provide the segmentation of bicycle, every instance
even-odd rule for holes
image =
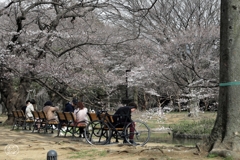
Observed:
[[[113,115],[111,115],[106,111],[100,111],[96,113],[98,118],[96,121],[96,119],[88,123],[85,129],[84,134],[86,140],[89,144],[96,145],[103,145],[112,143],[112,138],[115,138],[117,144],[119,141],[117,140],[122,139],[129,144],[132,144],[129,139],[130,135],[134,135],[134,139],[133,139],[138,145],[143,146],[149,141],[150,135],[150,130],[148,126],[143,122],[139,120],[124,123],[120,122],[114,122],[113,117]],[[134,131],[130,131],[130,127],[133,122],[135,124]]]

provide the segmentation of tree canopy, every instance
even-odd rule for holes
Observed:
[[[37,83],[61,98],[68,100],[75,93],[82,95],[96,92],[97,88],[103,90],[107,96],[112,97],[118,93],[119,86],[125,85],[126,70],[132,70],[128,74],[129,87],[141,88],[146,93],[159,96],[166,93],[170,96],[177,96],[181,95],[190,98],[193,93],[202,93],[194,96],[211,97],[216,97],[218,80],[219,42],[219,27],[220,23],[219,10],[220,4],[219,0],[209,1],[174,0],[170,1],[164,0],[135,0],[130,2],[123,0],[106,0],[102,1],[96,0],[91,1],[85,0],[80,1],[74,0],[19,0],[17,1],[7,1],[1,5],[0,19],[1,37],[0,45],[1,53],[1,86],[7,88],[15,83],[17,77],[20,86],[27,82],[20,93],[26,95],[28,89],[36,87],[32,82]],[[5,96],[6,104],[8,94],[1,92]],[[13,88],[11,92],[17,91]]]

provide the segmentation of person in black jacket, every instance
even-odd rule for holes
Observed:
[[[75,106],[77,105],[78,101],[78,100],[74,98],[72,101],[72,103],[70,102],[66,103],[65,107],[64,112],[74,112]]]
[[[137,108],[137,104],[133,102],[132,102],[127,105],[128,106],[121,107],[115,112],[113,116],[114,122],[115,123],[122,124],[126,124],[133,121],[131,117],[131,113],[135,111]],[[133,141],[134,134],[130,134],[129,141],[131,143],[134,145],[138,145]],[[130,132],[132,133],[134,132],[135,124],[136,123],[132,123],[130,126]],[[125,138],[123,143],[127,143],[126,142]]]
[[[65,104],[65,108],[64,108],[63,112],[72,112],[73,113],[75,109],[76,104],[77,106],[78,100],[75,98],[73,98],[72,102],[68,102]],[[63,127],[61,130],[65,132],[67,128],[68,127]],[[61,123],[69,123],[66,121],[61,121]],[[60,135],[63,135],[62,131],[61,133],[60,131]]]

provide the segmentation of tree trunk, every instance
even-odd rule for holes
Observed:
[[[8,119],[3,123],[8,124],[12,124],[13,122],[13,118],[12,111],[14,110],[21,109],[22,106],[25,105],[26,96],[27,94],[27,90],[31,84],[30,81],[24,78],[21,78],[18,90],[15,91],[13,83],[13,81],[4,79],[4,80],[1,81],[3,87],[2,88],[1,92],[3,97],[2,98],[7,110],[7,113]]]
[[[145,111],[147,107],[148,103],[147,96],[145,92],[143,90],[143,95],[144,103],[142,107],[142,110]]]
[[[7,111],[6,113],[8,117],[7,121],[3,122],[6,124],[12,124],[13,120],[12,110],[14,110],[16,108],[15,101],[17,99],[13,98],[17,95],[14,92],[14,91],[13,87],[12,82],[11,80],[3,79],[1,82],[1,87],[2,85],[1,90],[2,100],[5,106]]]
[[[31,80],[27,78],[23,77],[22,78],[21,76],[20,81],[18,92],[19,96],[18,94],[18,100],[17,98],[16,104],[18,109],[21,109],[22,106],[26,104],[26,100],[27,96],[28,93],[31,88],[30,85],[31,87]],[[28,76],[27,74],[26,77]]]
[[[240,97],[239,99],[240,91],[240,55],[240,33],[239,35],[240,27],[240,0],[221,0],[221,21],[220,44],[220,81],[219,100],[219,104],[218,108],[217,117],[214,127],[211,133],[208,145],[211,152],[209,153],[216,153],[221,156],[226,157],[231,157],[234,159],[240,159],[239,150],[240,152],[240,129],[239,125],[240,117]]]
[[[190,101],[189,100],[190,104],[189,106],[190,108],[190,112],[188,116],[191,117],[198,117],[199,107],[199,99],[198,101],[197,97],[192,97]]]
[[[180,97],[179,90],[176,96],[178,100],[177,103],[179,112],[181,112],[181,104],[179,98],[180,100]]]
[[[135,86],[133,88],[133,100],[136,104],[137,102],[137,105],[139,105],[138,102],[138,88],[139,87]],[[141,110],[140,106],[138,106],[139,108],[139,110]]]

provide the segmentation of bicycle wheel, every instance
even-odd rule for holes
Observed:
[[[86,141],[90,144],[95,145],[103,145],[109,143],[111,136],[111,130],[109,126],[104,121],[96,120],[95,121],[91,121],[86,127],[84,133]]]
[[[150,130],[147,125],[143,122],[138,120],[135,121],[135,126],[133,124],[133,129],[131,132],[130,128],[131,126],[134,122],[132,122],[128,123],[124,131],[125,138],[128,143],[131,144],[133,144],[130,141],[130,137],[133,136],[133,139],[132,139],[137,145],[141,145],[141,146],[145,145],[148,141],[150,137]]]
[[[72,129],[73,130],[69,132],[73,134],[71,135],[74,137],[82,138],[83,135],[84,137],[84,129],[80,129],[79,127],[75,127]]]

